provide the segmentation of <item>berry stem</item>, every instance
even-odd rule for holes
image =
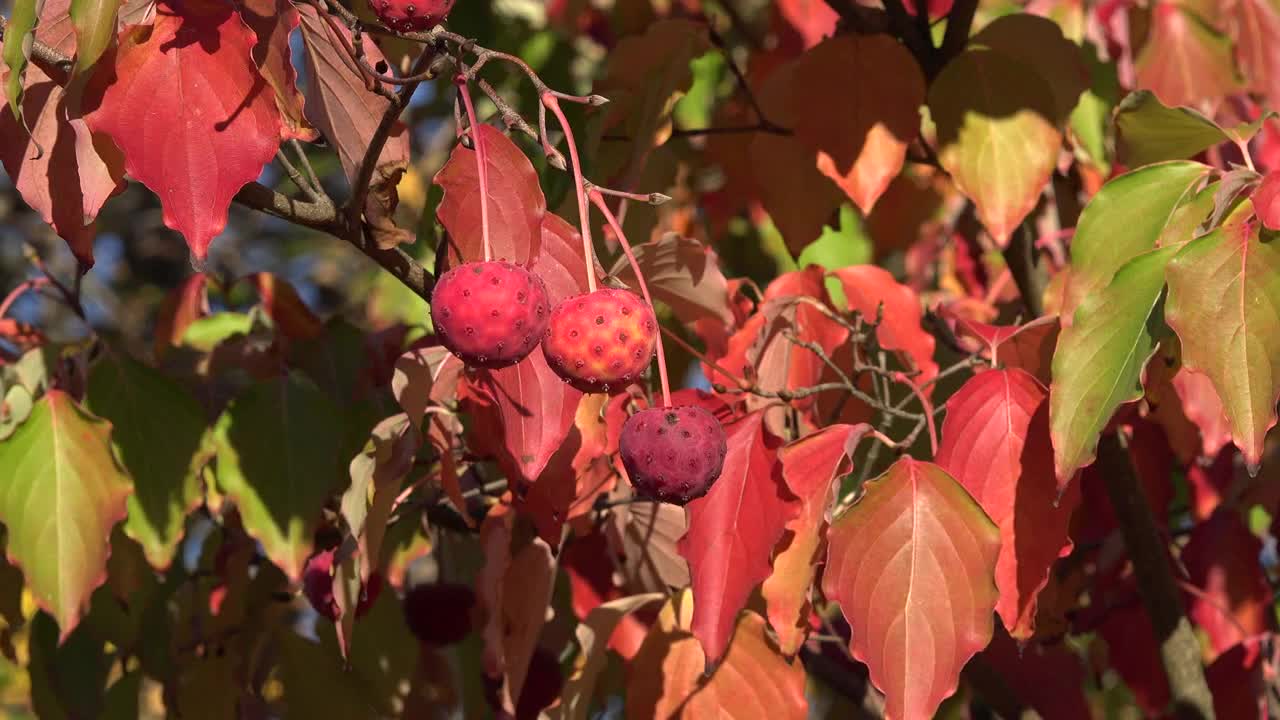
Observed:
[[[643,274],[630,245],[617,218],[607,205],[603,196],[597,189],[593,188],[589,193],[590,198],[603,215],[617,237],[635,275],[644,299],[654,313],[656,322],[656,311]],[[664,345],[661,331],[656,336],[656,349],[664,407],[671,407],[671,394],[665,359]]]
[[[493,259],[490,237],[489,208],[489,195],[487,157],[483,140],[480,136],[479,125],[465,75],[459,74],[454,78],[468,118],[469,130],[477,157],[478,175],[480,190],[481,218],[481,229],[484,261],[488,262]]]
[[[558,94],[548,91],[542,94],[542,104],[553,112],[562,127],[568,146],[573,173],[580,223],[589,292],[595,292],[597,288],[595,273],[595,261],[590,231],[589,214],[585,185],[575,141],[569,124],[559,104]],[[546,135],[544,128],[543,133],[544,139]]]

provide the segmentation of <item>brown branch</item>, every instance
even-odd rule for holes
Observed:
[[[1176,717],[1198,720],[1214,719],[1213,699],[1206,682],[1199,643],[1184,610],[1181,597],[1170,566],[1167,544],[1156,523],[1121,436],[1108,433],[1100,439],[1098,456],[1106,477],[1109,496],[1133,567],[1139,591],[1159,646],[1160,657],[1170,688]]]

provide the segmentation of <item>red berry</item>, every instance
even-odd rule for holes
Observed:
[[[645,499],[683,505],[706,494],[721,473],[727,449],[725,433],[720,423],[713,414],[696,405],[662,408],[651,408],[632,415],[625,423],[619,441],[620,456],[637,496]]]
[[[439,647],[455,644],[465,639],[472,631],[472,610],[476,600],[475,595],[471,588],[465,585],[449,583],[431,583],[417,585],[407,591],[403,603],[403,609],[407,625],[420,642]]]
[[[652,309],[638,296],[628,291],[613,289],[601,289],[594,292],[567,298],[553,309],[542,346],[549,366],[570,384],[583,392],[600,392],[619,391],[642,374],[653,356],[658,329]]]
[[[540,277],[519,266],[503,261],[465,263],[445,273],[434,286],[431,303],[433,323],[442,344],[471,366],[495,369],[516,364],[538,345],[547,327],[549,303],[545,286]]]
[[[334,622],[338,616],[338,606],[333,591],[333,567],[334,551],[330,550],[315,554],[308,559],[303,572],[303,592],[317,613]],[[377,599],[383,587],[383,580],[380,573],[373,572],[363,588],[356,609],[356,618],[364,616]]]
[[[455,4],[455,0],[369,0],[370,7],[381,22],[389,28],[403,32],[423,32],[433,28],[445,19]]]

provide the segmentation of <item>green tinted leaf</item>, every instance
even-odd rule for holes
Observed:
[[[1050,393],[1050,424],[1059,488],[1065,487],[1077,469],[1093,462],[1099,434],[1120,404],[1141,398],[1140,378],[1147,361],[1155,351],[1161,320],[1159,302],[1164,286],[1164,267],[1177,251],[1175,246],[1144,253],[1123,265],[1106,288],[1086,296],[1075,314],[1074,324],[1062,330],[1053,359]]]
[[[832,270],[855,265],[870,264],[873,260],[873,246],[855,209],[848,203],[843,203],[839,213],[839,229],[834,229],[830,226],[824,226],[822,235],[803,249],[796,264],[801,268],[814,264]],[[845,307],[845,297],[842,284],[837,278],[826,278],[825,285],[836,307]]]
[[[1057,123],[1056,97],[1036,71],[1008,54],[980,47],[965,51],[948,64],[930,87],[928,104],[937,127],[939,160],[962,192],[974,202],[980,219],[1001,246],[1006,244],[1010,235],[1034,207],[1053,170],[1063,138]]]
[[[117,28],[116,16],[121,0],[71,0],[70,15],[75,26],[76,42],[75,64],[72,73],[72,85],[82,83],[88,76],[94,65],[116,36]]]
[[[1059,26],[1048,18],[1026,13],[1019,13],[996,18],[970,39],[969,47],[984,46],[1002,52],[1033,69],[1053,95],[1056,121],[1061,122],[1067,119],[1082,93],[1089,84],[1090,74],[1079,45],[1065,38]]]
[[[203,411],[195,399],[179,385],[159,372],[117,351],[105,354],[91,369],[85,403],[91,411],[113,423],[112,441],[117,454],[133,479],[135,492],[128,500],[127,534],[141,544],[150,563],[160,569],[167,568],[183,532],[185,517],[199,500],[200,488],[193,462],[206,427]]]
[[[1216,181],[1207,185],[1189,197],[1184,197],[1184,201],[1175,209],[1168,223],[1161,232],[1155,244],[1159,247],[1181,245],[1193,239],[1198,229],[1209,217],[1219,202],[1219,197],[1224,182]]]
[[[221,312],[196,319],[190,324],[182,338],[182,343],[201,351],[210,352],[220,343],[237,335],[246,335],[253,329],[254,319],[251,314],[232,312]]]
[[[22,109],[25,70],[28,62],[34,37],[34,30],[44,0],[15,0],[5,30],[3,41],[3,60],[9,71],[5,88],[6,99],[13,114],[19,121],[19,125],[25,126]]]
[[[32,705],[38,717],[70,720],[99,717],[103,709],[104,692],[112,660],[105,653],[104,642],[86,628],[59,637],[58,624],[46,613],[37,613],[32,621],[29,642],[30,661],[28,667],[30,676]]]
[[[1115,118],[1119,159],[1124,164],[1135,168],[1157,162],[1190,158],[1209,147],[1229,140],[1224,130],[1211,120],[1195,110],[1185,107],[1170,108],[1162,104],[1151,91],[1141,90],[1127,95],[1117,108]]]
[[[1227,225],[1184,246],[1168,266],[1169,295],[1166,319],[1181,341],[1184,366],[1206,373],[1221,399],[1237,445],[1254,473],[1262,457],[1264,436],[1277,421],[1275,406],[1280,392],[1280,248],[1273,238],[1260,238],[1257,221]]]
[[[8,554],[21,566],[35,600],[58,620],[63,639],[77,626],[92,591],[104,581],[111,529],[125,514],[126,498],[132,489],[130,481],[112,455],[110,444],[111,423],[88,414],[65,392],[51,389],[34,407],[28,420],[7,440],[0,443],[0,520],[9,529]]]
[[[1107,286],[1118,269],[1132,258],[1153,248],[1170,222],[1175,210],[1196,183],[1210,171],[1207,166],[1186,161],[1167,163],[1132,171],[1109,182],[1095,195],[1081,213],[1071,245],[1071,270],[1063,304],[1064,314],[1069,316],[1083,299]]]
[[[1089,87],[1081,95],[1078,103],[1071,113],[1069,124],[1069,134],[1078,152],[1105,174],[1109,174],[1111,167],[1107,143],[1112,121],[1112,111],[1119,100],[1120,90],[1115,63],[1102,61],[1097,56],[1096,48],[1091,44],[1086,43],[1083,48],[1090,75]]]
[[[141,716],[139,712],[139,697],[143,675],[140,670],[132,670],[116,680],[108,690],[106,695],[104,711],[101,717],[105,720],[135,720]]]
[[[299,580],[323,507],[330,493],[345,484],[341,451],[343,424],[338,410],[314,384],[294,372],[290,375],[257,384],[233,400],[219,418],[214,429],[218,484],[239,508],[246,531],[262,543],[269,558],[294,581]]]

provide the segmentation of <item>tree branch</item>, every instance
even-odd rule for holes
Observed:
[[[1170,567],[1167,544],[1156,524],[1143,490],[1133,469],[1128,451],[1119,435],[1108,433],[1102,436],[1099,445],[1099,460],[1102,464],[1110,498],[1134,571],[1139,591],[1159,645],[1160,656],[1173,699],[1175,716],[1192,720],[1211,720],[1214,716],[1213,700],[1206,682],[1199,643],[1184,611],[1181,598]]]

